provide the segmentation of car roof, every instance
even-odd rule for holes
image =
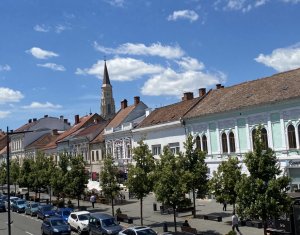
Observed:
[[[18,197],[13,196],[9,198],[11,199],[9,200],[21,199]]]
[[[45,218],[45,220],[51,221],[52,220],[64,220],[60,217],[54,216],[49,217]]]
[[[137,230],[152,229],[150,227],[144,226],[132,226],[134,227],[129,227],[124,230],[128,229]]]
[[[57,208],[57,210],[58,212],[63,211],[73,211],[73,209],[71,208]]]
[[[95,212],[96,213],[91,213],[91,217],[92,216],[96,218],[106,219],[109,218],[114,218],[110,215],[105,213]]]
[[[90,214],[90,212],[88,211],[75,211],[77,212],[72,212],[72,214],[80,215],[83,214]]]

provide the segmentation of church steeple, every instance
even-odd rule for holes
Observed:
[[[115,103],[113,98],[112,85],[111,87],[109,76],[107,67],[106,62],[106,60],[104,60],[104,68],[103,81],[101,89],[102,89],[101,104],[101,114],[104,119],[108,119],[115,115]]]

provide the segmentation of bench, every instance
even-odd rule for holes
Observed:
[[[285,232],[287,231],[271,228],[267,228],[266,231],[268,235],[286,235],[284,234],[288,235],[292,235],[291,234],[290,232]]]
[[[160,213],[163,214],[172,214],[173,212],[173,208],[164,206],[160,206]]]
[[[181,231],[184,232],[196,235],[198,234],[197,229],[195,228],[190,227],[186,226],[181,226]]]
[[[215,220],[219,222],[223,221],[222,220],[222,217],[221,216],[213,215],[203,215],[204,220]]]
[[[117,214],[117,221],[122,222],[129,223],[127,224],[132,224],[133,222],[133,218],[130,217],[126,214]]]
[[[262,222],[260,221],[254,221],[248,220],[250,221],[246,221],[246,226],[260,228],[264,227],[262,225]]]

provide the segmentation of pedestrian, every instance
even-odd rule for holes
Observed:
[[[225,200],[223,203],[223,211],[226,211],[227,207],[227,202]]]
[[[238,218],[235,212],[236,211],[233,211],[232,220],[232,230],[233,232],[236,228],[236,230],[240,235],[242,234],[239,229],[238,224]]]
[[[188,224],[188,220],[185,220],[183,224],[181,225],[184,227],[190,227],[189,222]]]
[[[94,194],[92,194],[90,198],[90,202],[92,203],[92,207],[94,208],[94,203],[95,205],[96,198]]]

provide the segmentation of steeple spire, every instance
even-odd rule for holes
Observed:
[[[106,64],[106,60],[104,60],[105,64],[104,62],[104,68],[103,81],[103,85],[106,84],[110,85],[110,81],[108,72]]]

